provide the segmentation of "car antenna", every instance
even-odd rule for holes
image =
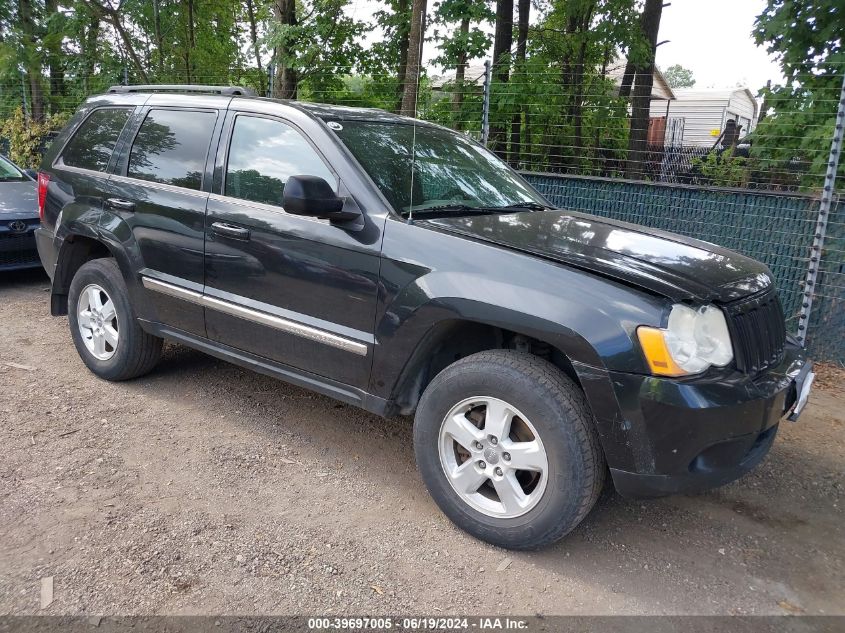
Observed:
[[[422,54],[424,38],[420,37],[419,47],[416,72],[417,74],[414,95],[414,113],[412,132],[411,161],[410,198],[410,203],[407,224],[413,224],[413,199],[414,193],[415,161],[416,125],[417,118],[420,74],[421,76]]]

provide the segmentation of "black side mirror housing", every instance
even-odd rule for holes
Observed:
[[[289,177],[284,187],[282,206],[287,213],[328,219],[334,222],[343,222],[353,220],[360,216],[360,210],[344,211],[344,199],[336,195],[327,181],[321,177],[306,175],[295,175]]]

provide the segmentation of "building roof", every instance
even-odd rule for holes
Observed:
[[[655,66],[653,70],[652,99],[674,100],[677,96],[660,70]],[[627,64],[627,60],[623,57],[614,61],[607,69],[606,76],[613,81],[617,86],[621,86]]]
[[[662,73],[655,67],[653,75],[652,99],[675,99],[675,95]],[[485,68],[483,64],[471,64],[466,67],[465,74],[465,82],[480,86],[484,83]],[[614,82],[617,87],[621,85],[627,61],[623,58],[614,62],[606,71],[606,76]],[[455,81],[455,71],[451,70],[441,75],[432,77],[430,84],[435,89],[442,89],[445,85]]]

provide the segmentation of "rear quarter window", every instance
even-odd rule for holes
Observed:
[[[101,108],[93,111],[78,129],[65,147],[61,157],[62,163],[67,166],[91,170],[105,173],[118,139],[131,113],[132,108]]]

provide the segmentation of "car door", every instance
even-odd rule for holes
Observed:
[[[333,225],[329,221],[289,214],[282,207],[282,195],[286,180],[293,175],[319,176],[327,180],[336,191],[345,191],[337,174],[303,132],[289,120],[261,113],[229,112],[216,164],[223,171],[219,189],[210,196],[206,218],[205,293],[212,301],[206,312],[207,336],[222,343],[283,364],[359,388],[367,387],[373,342],[372,331],[376,303],[379,262],[379,232],[371,225],[360,233]]]
[[[140,260],[138,267],[143,280],[145,296],[159,321],[171,327],[205,337],[204,310],[198,303],[184,299],[192,293],[202,293],[204,279],[204,244],[205,214],[210,180],[209,149],[221,126],[227,100],[220,99],[220,108],[213,107],[215,99],[204,99],[195,106],[170,105],[173,96],[152,97],[141,114],[141,122],[124,151],[116,172],[109,181],[109,194],[105,202],[113,223],[127,226],[132,235],[124,235],[127,245]],[[175,285],[182,293],[170,292]]]

